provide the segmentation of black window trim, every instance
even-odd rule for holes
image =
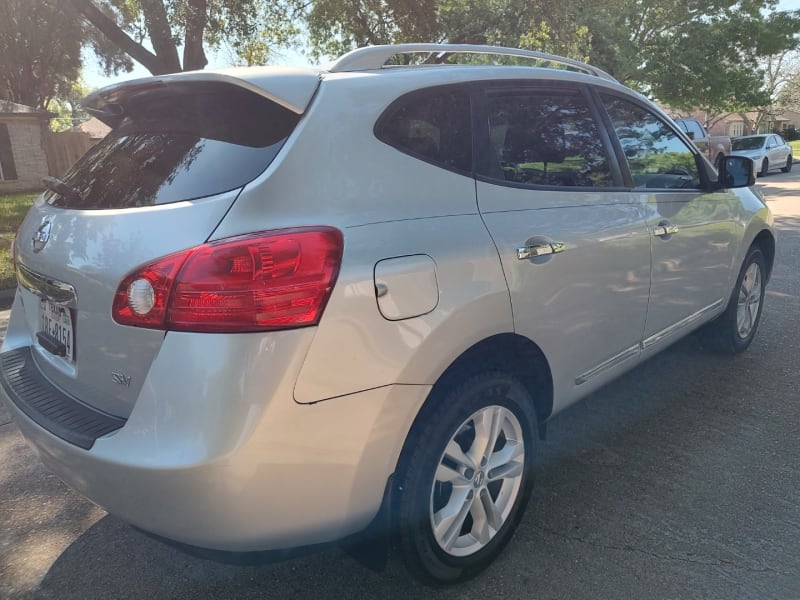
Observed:
[[[715,172],[709,172],[709,166],[699,150],[683,131],[681,127],[674,123],[638,97],[610,88],[599,89],[593,86],[591,92],[597,106],[602,113],[603,122],[613,140],[612,144],[624,177],[626,191],[640,193],[644,191],[648,193],[659,192],[694,194],[707,192],[717,180]],[[600,95],[613,96],[626,101],[652,114],[660,120],[684,142],[689,150],[694,156],[700,179],[700,187],[688,189],[676,188],[642,188],[634,186],[633,179],[628,163],[609,114]]]
[[[407,92],[393,100],[382,112],[373,126],[373,134],[375,138],[402,153],[406,155],[441,169],[460,175],[474,178],[475,174],[476,149],[475,122],[475,108],[472,94],[470,90],[472,82],[462,82],[458,83],[428,86]],[[380,133],[385,123],[394,113],[398,107],[418,98],[428,96],[435,96],[454,92],[462,93],[466,98],[469,104],[470,121],[471,157],[470,168],[465,171],[432,159],[421,154],[400,146]]]
[[[474,119],[473,128],[473,139],[484,143],[473,142],[474,148],[473,160],[475,165],[475,177],[477,181],[511,188],[531,190],[556,191],[571,193],[599,193],[628,191],[617,155],[613,150],[612,139],[602,120],[603,114],[598,110],[586,84],[578,82],[522,79],[517,80],[501,79],[476,82],[473,92],[475,96],[473,104]],[[514,182],[499,178],[490,174],[495,163],[488,142],[489,138],[488,121],[488,102],[491,95],[505,92],[536,93],[547,92],[577,94],[584,98],[597,127],[606,156],[614,185],[605,187],[589,186],[556,186]]]

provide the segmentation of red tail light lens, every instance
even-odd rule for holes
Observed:
[[[127,325],[184,331],[233,332],[260,331],[304,326],[318,323],[337,277],[343,250],[342,235],[338,230],[326,227],[313,227],[262,232],[213,242],[160,259],[138,269],[124,278],[116,293],[112,313],[117,322]]]

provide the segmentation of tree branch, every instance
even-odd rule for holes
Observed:
[[[160,57],[154,54],[128,36],[115,22],[104,13],[90,0],[69,0],[78,12],[112,42],[155,75],[170,72],[161,61]]]

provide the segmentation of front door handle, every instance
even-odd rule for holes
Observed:
[[[658,237],[668,236],[675,234],[679,231],[678,227],[670,223],[666,222],[660,223],[652,229],[654,235]]]
[[[564,252],[566,248],[566,244],[562,242],[552,242],[548,243],[543,243],[528,245],[516,248],[518,259],[523,260],[549,255],[556,254]]]

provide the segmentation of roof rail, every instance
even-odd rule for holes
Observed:
[[[420,53],[426,53],[443,57],[449,54],[460,53],[500,55],[536,59],[566,66],[579,71],[611,81],[616,81],[611,75],[600,69],[580,61],[547,53],[528,50],[486,45],[411,43],[407,44],[369,46],[356,49],[344,55],[335,61],[328,71],[334,73],[381,69],[387,66],[387,61],[396,55]]]

